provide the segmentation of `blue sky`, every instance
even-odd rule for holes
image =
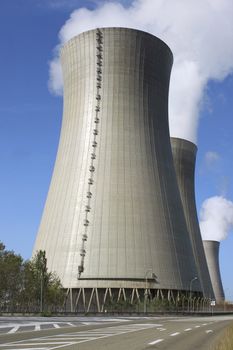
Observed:
[[[53,51],[58,42],[58,35],[59,31],[74,9],[83,6],[94,9],[99,1],[27,0],[0,0],[0,33],[1,37],[0,74],[0,160],[1,164],[0,181],[0,238],[8,248],[22,255],[25,259],[30,257],[43,209],[49,185],[56,154],[62,117],[62,98],[53,95],[48,91],[49,68],[49,62],[53,57]],[[233,166],[233,149],[232,145],[233,115],[233,103],[232,99],[233,85],[233,76],[229,75],[222,81],[209,81],[206,87],[200,115],[200,120],[198,130],[198,151],[196,175],[196,193],[197,207],[199,212],[202,202],[207,198],[221,194],[233,202],[232,170]],[[233,300],[232,258],[233,244],[233,233],[230,232],[227,239],[222,241],[220,259],[224,287],[226,291],[227,298]],[[125,6],[131,2],[123,1]],[[208,159],[207,154],[213,154]]]

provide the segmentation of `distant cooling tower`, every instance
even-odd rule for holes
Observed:
[[[49,269],[58,273],[64,287],[76,292],[74,305],[84,304],[84,308],[90,309],[93,299],[101,311],[108,297],[127,298],[131,301],[140,300],[147,288],[164,297],[176,296],[189,291],[191,281],[197,272],[190,239],[188,234],[173,163],[168,126],[168,93],[170,73],[173,59],[171,51],[165,43],[150,34],[136,30],[120,28],[105,28],[85,32],[71,39],[63,48],[61,54],[64,82],[64,114],[59,147],[54,171],[48,196],[34,250],[46,249]],[[193,286],[193,291],[202,292],[198,280]]]
[[[187,225],[193,249],[196,264],[198,271],[198,277],[205,297],[209,298],[213,298],[213,290],[208,269],[205,255],[200,230],[196,208],[195,195],[195,167],[197,147],[192,142],[178,138],[171,138],[171,143],[174,163],[183,206]]]
[[[225,297],[221,279],[219,264],[219,251],[220,243],[217,241],[204,240],[203,243],[206,257],[211,279],[214,292],[215,300],[218,302],[223,302],[225,299]]]

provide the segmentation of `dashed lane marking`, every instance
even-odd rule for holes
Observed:
[[[170,334],[170,336],[175,336],[180,334],[180,332],[177,332]]]
[[[184,330],[185,332],[193,330],[191,329],[193,328],[188,328]]]
[[[208,334],[209,333],[213,333],[213,330],[206,330],[205,332]]]
[[[154,341],[153,341],[147,344],[150,345],[154,345],[163,341],[165,340],[163,339],[158,339]]]
[[[195,328],[200,328],[201,326],[200,325],[196,325]]]
[[[155,328],[160,331],[165,331],[166,329],[167,328],[158,327],[160,328]]]

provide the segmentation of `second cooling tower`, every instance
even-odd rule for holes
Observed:
[[[208,298],[213,298],[213,290],[205,254],[200,231],[196,208],[195,193],[195,169],[197,146],[191,142],[187,140],[172,137],[171,142],[174,164],[176,172],[178,184],[180,191],[184,212],[192,246],[198,272],[197,276],[200,282],[204,296]]]
[[[61,55],[64,81],[64,113],[59,147],[54,171],[48,196],[34,250],[42,249],[46,250],[49,269],[57,272],[65,288],[146,288],[148,270],[157,275],[155,280],[150,280],[150,288],[165,290],[189,291],[191,280],[198,274],[183,211],[173,163],[168,126],[168,94],[170,73],[173,59],[171,51],[166,44],[159,39],[147,33],[135,30],[122,28],[105,28],[85,32],[73,38],[63,47]],[[193,291],[202,291],[198,280],[193,285]]]
[[[214,293],[215,300],[219,303],[224,302],[225,298],[221,277],[219,263],[219,252],[220,242],[211,240],[205,240],[203,241],[205,253],[209,270],[210,276],[212,282]]]

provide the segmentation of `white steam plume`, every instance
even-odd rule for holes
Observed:
[[[135,0],[126,8],[118,2],[101,2],[95,10],[90,10],[83,8],[74,11],[61,29],[59,34],[60,46],[71,38],[81,32],[98,27],[114,26],[129,27],[143,30],[158,36],[168,44],[174,53],[174,63],[171,80],[169,109],[170,113],[170,126],[171,136],[183,138],[196,142],[196,136],[198,124],[198,118],[200,107],[207,82],[211,79],[223,80],[233,69],[233,0]],[[50,90],[56,94],[62,94],[62,81],[57,57],[51,62],[50,73]]]
[[[203,202],[200,212],[200,227],[203,240],[213,240],[220,241],[225,239],[231,230],[233,230],[233,202],[224,198],[220,196],[216,196],[209,198]]]

